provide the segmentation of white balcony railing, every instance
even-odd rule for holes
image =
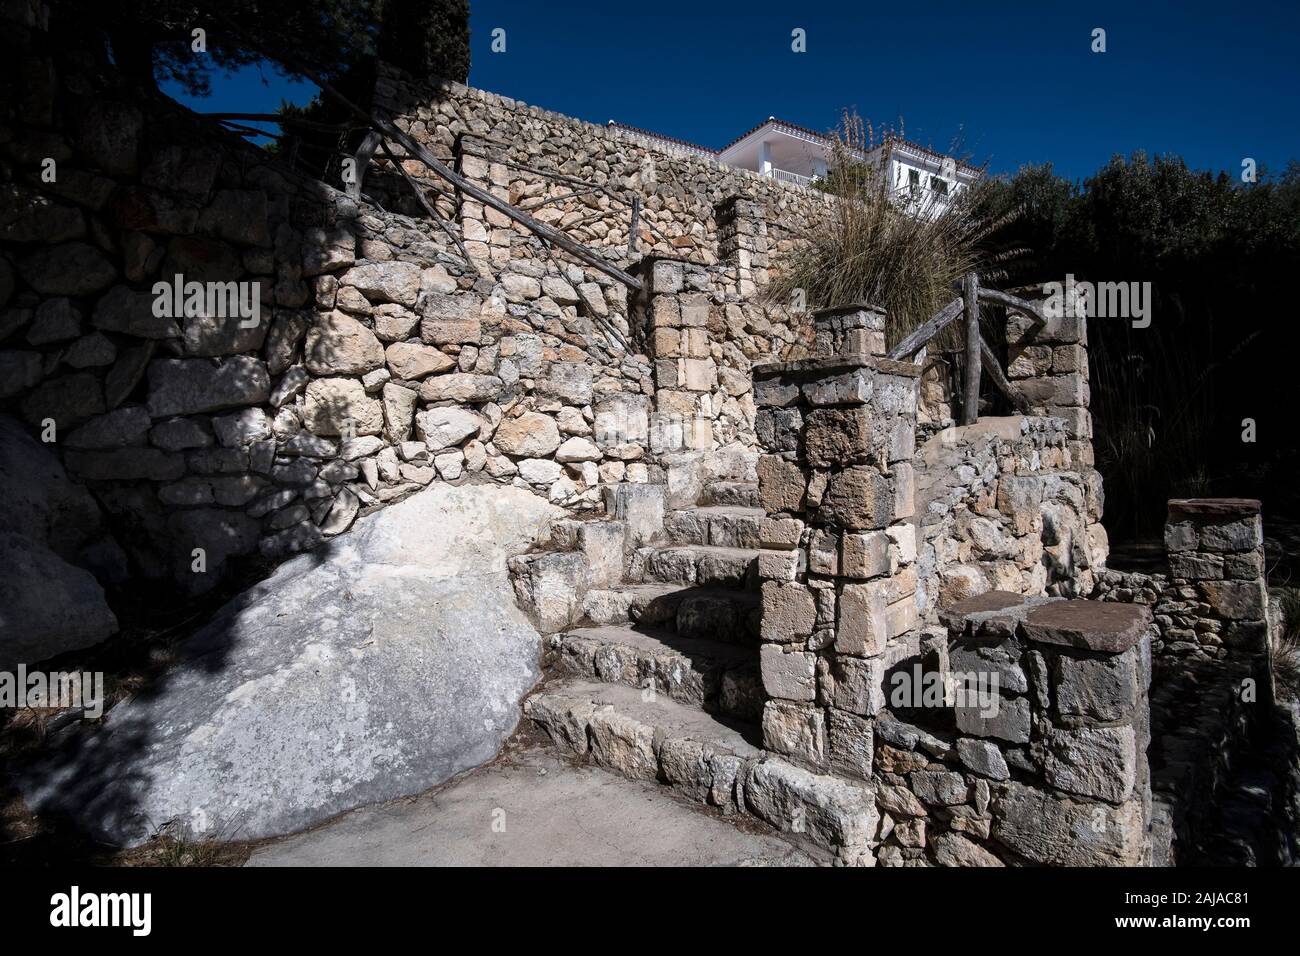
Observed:
[[[803,186],[809,185],[815,177],[807,176],[780,169],[775,167],[771,167],[767,174],[770,178]]]

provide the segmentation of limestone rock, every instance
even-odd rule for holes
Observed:
[[[369,397],[359,381],[349,378],[322,378],[310,382],[306,389],[304,405],[304,424],[313,434],[326,436],[377,435],[382,431],[384,413],[380,401]]]
[[[215,838],[234,832],[249,840],[298,831],[352,808],[419,793],[492,758],[518,722],[520,697],[538,680],[539,637],[512,600],[506,569],[507,556],[530,547],[557,510],[526,491],[507,487],[438,485],[363,519],[327,553],[290,560],[265,581],[236,598],[180,648],[181,664],[152,692],[115,707],[97,732],[69,741],[67,750],[22,772],[20,785],[29,805],[43,812],[67,812],[80,827],[113,844],[136,844],[148,838],[160,821],[173,821],[188,839]]]
[[[504,421],[497,429],[493,441],[500,450],[510,455],[533,458],[549,455],[561,445],[558,427],[554,419],[549,416],[535,412],[528,412],[518,417]]]
[[[233,356],[221,361],[202,359],[157,359],[148,364],[149,393],[147,407],[153,418],[159,418],[220,410],[231,407],[259,404],[267,400],[270,389],[269,375],[263,362],[250,356]]]
[[[418,265],[412,262],[391,261],[367,263],[351,268],[338,279],[341,285],[354,287],[373,301],[394,302],[409,308],[415,305],[420,291],[421,271]]]
[[[40,248],[18,262],[18,269],[25,281],[43,295],[84,296],[95,294],[111,285],[117,275],[115,267],[104,253],[86,242],[75,241]]]
[[[429,346],[412,343],[399,342],[388,346],[385,353],[388,366],[397,378],[407,380],[416,380],[431,374],[444,372],[454,367],[455,361],[439,350]]]
[[[319,317],[316,324],[309,328],[306,336],[304,358],[306,367],[313,375],[359,375],[384,365],[385,355],[383,347],[372,331],[356,319],[342,312],[335,311]]]
[[[425,442],[429,450],[436,451],[457,445],[470,436],[478,433],[483,424],[483,419],[475,413],[454,406],[437,408],[418,413],[415,417],[416,435]]]

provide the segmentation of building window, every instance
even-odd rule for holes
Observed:
[[[921,185],[921,177],[919,171],[914,169],[908,169],[908,185],[910,193],[914,196],[920,191]]]
[[[932,176],[930,180],[932,191],[937,194],[944,196],[948,195],[949,190],[949,186],[948,182],[936,176]]]

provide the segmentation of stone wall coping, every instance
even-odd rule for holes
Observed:
[[[857,352],[825,357],[816,357],[784,362],[762,363],[752,367],[753,378],[769,378],[787,374],[814,374],[861,368],[873,368],[884,373],[915,378],[920,378],[922,368],[910,362],[887,359],[863,352]]]
[[[1052,596],[1028,596],[1008,591],[992,590],[938,609],[938,617],[942,623],[959,637],[1005,639],[1014,635],[1018,625],[1033,608],[1052,602],[1061,602],[1063,598]]]
[[[1041,605],[1030,610],[1021,625],[1022,634],[1032,642],[1079,648],[1104,653],[1119,654],[1134,646],[1148,631],[1152,622],[1151,610],[1143,605],[1076,599]]]
[[[1195,515],[1211,517],[1221,517],[1244,516],[1259,514],[1261,510],[1261,501],[1257,499],[1235,498],[1194,498],[1190,499],[1172,499],[1168,501],[1168,510],[1170,514]]]
[[[885,314],[885,310],[880,306],[868,303],[854,303],[824,308],[815,310],[811,313],[815,321],[819,317],[854,313],[864,311]]]
[[[401,98],[394,98],[394,113],[412,113],[420,105],[435,102],[442,97],[433,94],[436,90],[446,96],[469,99],[555,124],[566,126],[573,130],[654,152],[671,159],[693,164],[732,177],[736,180],[773,189],[776,194],[793,193],[805,199],[830,205],[835,201],[833,196],[798,184],[767,177],[760,172],[727,165],[717,158],[676,150],[666,143],[656,143],[617,127],[612,128],[546,109],[496,93],[449,80],[421,80],[390,64],[384,64],[388,82],[404,87],[407,103],[400,102]]]

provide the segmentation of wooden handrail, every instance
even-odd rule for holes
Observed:
[[[390,121],[366,111],[340,92],[317,70],[296,55],[283,51],[273,54],[265,46],[246,34],[226,15],[216,13],[215,17],[253,48],[271,59],[286,65],[314,82],[321,91],[332,98],[372,131],[384,139],[399,144],[407,154],[423,163],[428,169],[465,195],[493,209],[581,261],[622,283],[634,292],[640,292],[643,284],[638,278],[611,264],[600,254],[544,223],[538,221],[510,203],[481,188],[450,168],[411,136]]]
[[[1040,304],[1021,299],[999,290],[980,287],[978,291],[979,299],[1001,305],[1013,311],[1019,312],[1031,318],[1035,324],[1035,331],[1041,330],[1047,323],[1047,318]]]
[[[1031,405],[1027,397],[1008,380],[1002,369],[999,361],[987,343],[981,336],[979,344],[983,362],[983,369],[993,383],[1014,406],[1023,414],[1028,414],[1031,410]]]
[[[979,283],[977,273],[970,272],[963,279],[963,308],[965,328],[965,376],[962,406],[962,425],[976,424],[979,416],[978,401],[984,350],[979,328]]]
[[[964,304],[962,298],[956,298],[943,307],[940,311],[910,333],[887,353],[888,358],[898,360],[909,358],[921,349],[945,327],[962,315]]]
[[[1028,414],[1031,410],[1031,404],[1025,395],[1009,381],[995,354],[978,330],[978,300],[995,303],[1029,316],[1034,322],[1036,330],[1046,324],[1046,317],[1039,305],[997,290],[980,287],[973,275],[961,284],[963,295],[954,299],[888,351],[887,358],[904,361],[914,355],[941,331],[959,317],[967,316],[966,343],[966,382],[963,390],[964,398],[963,417],[972,421],[978,399],[978,374],[987,373],[991,382],[1021,413]],[[975,307],[968,311],[968,302]]]

